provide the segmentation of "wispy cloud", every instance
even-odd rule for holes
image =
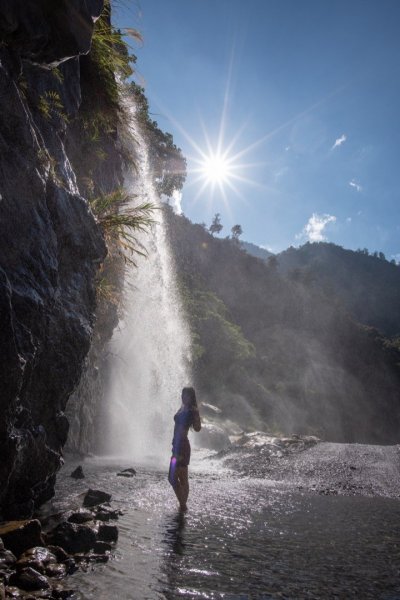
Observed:
[[[347,139],[347,135],[343,134],[338,138],[336,139],[331,149],[332,150],[336,148],[341,146]]]
[[[280,179],[288,172],[289,168],[286,166],[285,166],[276,171],[274,175],[275,180],[279,180]]]
[[[349,186],[350,186],[356,190],[357,192],[361,192],[363,188],[362,187],[362,186],[353,179],[349,182]]]
[[[326,241],[327,239],[324,233],[325,227],[330,223],[336,222],[336,217],[328,214],[320,215],[313,213],[306,224],[301,233],[296,235],[296,239],[306,239],[311,242],[317,242]]]

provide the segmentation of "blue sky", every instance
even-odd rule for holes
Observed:
[[[135,80],[145,86],[154,118],[164,130],[171,132],[188,160],[189,175],[181,199],[182,210],[192,221],[210,223],[214,214],[219,211],[224,228],[220,235],[228,235],[233,224],[242,224],[244,239],[278,252],[289,246],[325,239],[348,248],[368,247],[400,260],[399,158],[400,138],[400,2],[395,0],[158,0],[141,0],[119,6],[113,21],[120,27],[136,27],[143,34],[144,44],[133,49],[138,58]],[[231,142],[230,157],[241,154],[231,165],[231,176],[221,189],[204,186],[195,170],[201,152],[208,154],[206,138],[215,150],[220,136],[222,114],[224,118],[222,149],[227,150]]]

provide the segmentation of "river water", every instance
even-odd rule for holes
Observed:
[[[90,486],[113,494],[112,504],[125,512],[119,521],[119,540],[111,561],[86,573],[79,572],[69,578],[65,585],[78,589],[75,599],[118,600],[188,599],[192,598],[241,600],[256,599],[346,598],[394,600],[400,598],[400,501],[386,498],[327,496],[300,492],[281,482],[242,477],[220,467],[217,461],[204,460],[202,453],[194,451],[190,474],[189,512],[183,515],[178,512],[175,498],[167,481],[167,463],[161,468],[133,465],[126,462],[92,458],[83,462],[86,480],[76,481],[68,477],[75,464],[67,463],[59,477],[55,505],[68,505]],[[134,466],[138,473],[132,480],[115,476],[119,469]]]

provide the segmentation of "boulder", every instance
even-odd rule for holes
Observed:
[[[207,423],[203,425],[201,430],[196,436],[196,445],[205,448],[212,450],[220,451],[229,448],[231,444],[229,437],[227,433],[223,428],[219,426],[214,424]]]
[[[46,576],[54,578],[60,578],[58,579],[65,577],[67,573],[67,566],[64,564],[53,563],[46,566],[45,571]]]
[[[85,478],[85,477],[82,466],[79,465],[71,474],[70,476],[75,479],[81,479]]]
[[[30,549],[23,553],[15,565],[17,570],[21,571],[29,567],[43,574],[45,573],[47,565],[57,563],[56,557],[51,551],[46,548],[42,547],[36,547]]]
[[[14,554],[9,550],[8,550],[2,549],[4,550],[0,550],[0,569],[3,565],[3,567],[7,567],[13,565],[16,561],[17,560]]]
[[[99,526],[98,535],[98,539],[101,541],[112,542],[116,542],[118,538],[118,529],[115,525],[101,524]]]
[[[24,590],[29,591],[48,589],[50,586],[47,577],[41,574],[37,571],[29,567],[28,567],[19,572],[12,574],[9,581],[10,585],[16,586]]]
[[[63,522],[47,534],[47,538],[51,543],[53,545],[61,546],[66,552],[71,553],[87,552],[91,550],[97,540],[97,535],[95,529],[91,527],[67,522]]]
[[[12,552],[17,558],[25,551],[35,546],[43,546],[44,542],[42,536],[41,523],[36,519],[34,520],[10,521],[0,526],[0,535],[6,548]]]
[[[109,502],[112,498],[111,494],[98,490],[89,489],[83,501],[83,506],[88,507],[96,506],[105,502]]]
[[[53,545],[48,545],[48,549],[56,558],[57,562],[64,562],[66,561],[70,558],[68,554],[66,553],[64,549],[59,546]]]
[[[26,551],[21,555],[20,560],[26,559],[30,559],[37,560],[41,562],[46,565],[50,563],[57,563],[57,557],[49,548],[40,546],[31,548]]]
[[[74,512],[68,517],[68,521],[72,523],[82,524],[83,523],[90,521],[94,519],[94,517],[93,513],[87,510],[83,509],[79,509],[78,511]]]
[[[112,546],[110,543],[103,541],[97,541],[95,544],[93,549],[94,553],[99,554],[103,554],[108,551],[112,551]]]

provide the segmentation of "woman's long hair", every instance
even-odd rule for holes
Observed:
[[[197,407],[197,401],[195,391],[193,387],[186,387],[182,389],[182,402],[184,399],[184,397],[189,399],[188,403],[187,404],[188,408],[192,408]]]

